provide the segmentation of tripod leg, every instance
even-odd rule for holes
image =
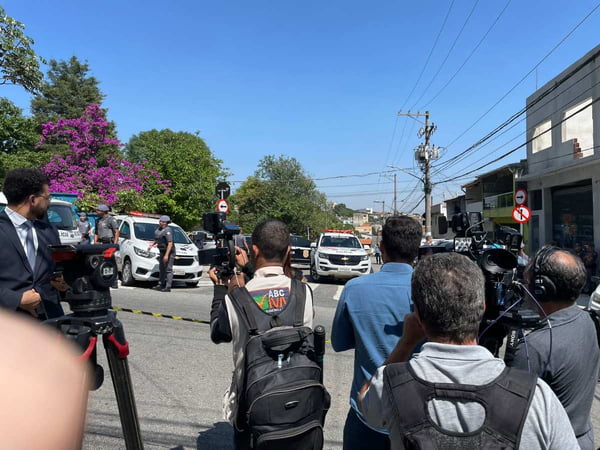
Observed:
[[[128,345],[123,332],[122,326],[119,322],[119,328],[115,328],[114,333],[104,337],[104,343],[116,397],[126,446],[127,450],[143,450],[143,445],[133,390],[127,358],[128,350]]]

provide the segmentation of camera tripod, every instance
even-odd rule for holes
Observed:
[[[117,402],[122,429],[127,450],[142,450],[143,446],[134,395],[127,358],[129,351],[128,343],[125,338],[123,326],[116,316],[116,312],[105,309],[97,311],[78,311],[56,318],[48,320],[45,323],[59,330],[66,338],[76,342],[82,349],[81,360],[90,362],[94,370],[95,378],[92,390],[98,389],[102,384],[104,377],[103,368],[97,364],[97,357],[96,346],[99,336],[102,336]]]

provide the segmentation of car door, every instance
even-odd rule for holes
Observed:
[[[125,220],[123,220],[120,225],[119,232],[119,246],[120,250],[116,254],[116,258],[118,270],[121,271],[124,257],[128,252],[131,248],[131,228],[129,223]]]

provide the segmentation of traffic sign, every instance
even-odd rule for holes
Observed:
[[[231,191],[230,186],[227,182],[221,182],[217,184],[215,192],[218,198],[221,199],[227,199],[229,196]]]
[[[217,212],[221,212],[227,214],[228,214],[229,210],[229,205],[227,201],[223,199],[221,199],[217,202],[216,206],[216,210]]]
[[[516,222],[520,223],[524,223],[529,221],[531,217],[532,214],[530,209],[526,206],[522,205],[515,207],[512,212],[512,217]]]
[[[519,189],[515,191],[514,198],[516,204],[519,205],[523,205],[527,200],[527,193],[525,189]]]

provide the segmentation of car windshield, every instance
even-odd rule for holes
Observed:
[[[362,247],[360,243],[356,237],[350,236],[346,237],[342,237],[324,236],[321,242],[321,246],[327,247],[331,247],[354,248],[361,249]]]
[[[309,248],[310,246],[310,241],[307,239],[303,237],[299,236],[291,236],[291,246],[294,247],[305,247]]]
[[[48,220],[50,224],[61,230],[72,230],[77,228],[76,219],[75,215],[72,210],[70,206],[64,205],[50,205],[48,212]]]
[[[143,240],[150,241],[154,241],[154,235],[155,231],[158,227],[158,224],[148,223],[134,223],[134,234],[136,238]],[[190,244],[191,242],[187,236],[180,227],[176,226],[170,225],[170,227],[173,233],[173,237],[174,243],[185,244]]]

